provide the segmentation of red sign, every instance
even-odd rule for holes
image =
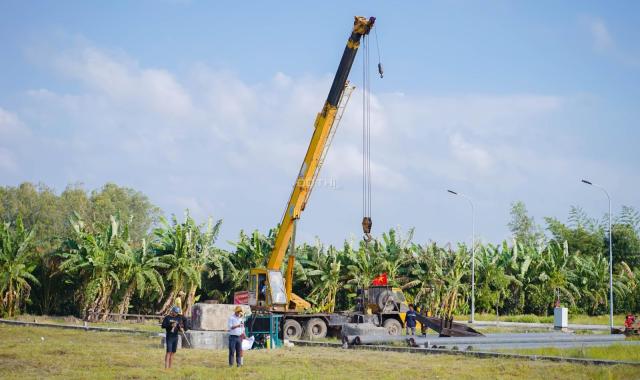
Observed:
[[[249,299],[249,292],[247,291],[240,291],[234,293],[234,304],[244,305],[248,305]]]
[[[372,281],[372,285],[376,286],[386,286],[388,282],[387,275],[387,273],[383,273],[383,274],[377,277]]]

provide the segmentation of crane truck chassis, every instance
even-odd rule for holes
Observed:
[[[401,289],[388,286],[372,286],[367,289],[359,290],[355,310],[330,313],[289,312],[283,313],[283,320],[281,329],[283,339],[316,339],[323,338],[329,335],[339,336],[343,326],[348,323],[366,323],[385,328],[390,335],[400,335],[404,326],[405,314],[409,309]],[[255,313],[271,313],[270,309],[258,307],[251,307]]]
[[[329,336],[341,336],[342,329],[345,324],[367,324],[385,328],[388,335],[401,335],[405,322],[406,313],[409,309],[408,304],[401,289],[382,285],[359,290],[355,310],[332,313],[300,313],[296,312],[284,313],[281,329],[283,339],[319,339]],[[433,330],[443,337],[458,337],[481,336],[484,335],[469,326],[454,322],[450,319],[429,316],[424,314],[416,315],[417,325],[415,329],[425,331],[429,328]],[[257,313],[261,313],[260,309],[254,309]],[[376,335],[381,333],[375,331]]]

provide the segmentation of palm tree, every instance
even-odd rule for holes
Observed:
[[[26,232],[20,216],[19,215],[13,228],[9,223],[0,223],[0,293],[2,304],[2,310],[10,317],[19,311],[25,300],[29,298],[29,294],[31,289],[31,284],[39,284],[38,280],[32,274],[36,266],[36,256],[31,243],[34,235],[33,231]]]
[[[110,311],[114,292],[120,287],[120,277],[122,263],[127,261],[130,248],[128,244],[129,237],[127,224],[122,225],[114,216],[110,216],[110,223],[97,228],[95,234],[90,231],[76,213],[70,220],[74,235],[63,244],[61,256],[63,260],[59,268],[63,272],[80,278],[81,285],[78,290],[81,301],[83,317],[91,319],[98,318],[106,319]]]
[[[399,237],[397,231],[392,229],[387,233],[383,233],[381,241],[376,239],[373,243],[373,251],[375,255],[379,272],[383,273],[387,273],[389,284],[393,286],[399,286],[401,282],[408,282],[404,269],[407,262],[412,260],[411,247],[411,241],[413,237],[414,230],[411,228],[404,238]]]
[[[230,264],[224,256],[223,252],[214,246],[222,220],[218,220],[215,224],[210,219],[204,231],[196,224],[187,211],[184,222],[179,223],[174,215],[171,224],[165,219],[161,218],[161,227],[154,230],[155,241],[154,248],[156,253],[167,266],[166,277],[171,289],[160,310],[161,315],[166,313],[173,304],[180,291],[186,292],[187,299],[184,305],[187,313],[196,300],[196,292],[202,284],[202,274],[206,271],[210,276],[217,275],[222,279],[224,275],[224,268]]]
[[[122,282],[128,284],[123,296],[118,307],[118,313],[123,314],[128,312],[130,302],[133,295],[137,290],[137,296],[141,298],[148,294],[156,294],[161,297],[164,290],[164,284],[160,270],[169,266],[166,263],[162,262],[159,257],[152,255],[147,249],[146,239],[143,239],[141,249],[129,250],[127,255],[123,256],[123,261]]]
[[[552,306],[555,298],[560,298],[571,305],[576,305],[576,298],[580,293],[575,284],[575,256],[569,254],[569,249],[566,240],[562,245],[556,241],[551,241],[549,245],[542,251],[540,256],[536,262],[532,263],[532,280],[527,286],[525,291],[529,293],[531,297],[531,303],[536,313],[543,313],[546,315]]]
[[[345,243],[343,253],[346,262],[347,272],[347,281],[345,287],[351,291],[348,297],[352,298],[356,296],[356,290],[370,285],[373,279],[381,274],[381,268],[374,252],[370,245],[363,241],[360,241],[358,250],[354,250],[350,244]]]
[[[469,254],[465,246],[461,244],[455,252],[450,247],[446,248],[438,247],[434,242],[425,246],[415,245],[413,249],[415,257],[411,267],[410,272],[414,280],[408,282],[404,285],[404,289],[418,289],[414,299],[414,303],[424,305],[432,314],[449,317],[458,309],[459,301],[465,298],[468,291],[468,286],[464,280],[468,275]],[[424,296],[425,301],[421,301]]]
[[[325,252],[323,246],[319,245],[314,250],[310,250],[310,255],[301,260],[306,269],[306,275],[312,285],[312,290],[308,298],[315,306],[316,312],[325,312],[332,313],[335,309],[337,293],[342,286],[342,267],[339,256],[339,252],[332,246]]]
[[[532,263],[539,261],[543,248],[536,244],[527,244],[514,240],[512,247],[508,247],[506,241],[503,242],[500,264],[505,267],[505,273],[511,276],[515,279],[509,286],[510,297],[505,299],[505,307],[514,313],[523,313],[526,305],[526,294],[525,289],[527,289],[532,280],[533,273],[532,268]]]
[[[589,256],[577,255],[575,259],[576,261],[576,274],[572,279],[581,296],[579,303],[586,312],[592,315],[596,315],[607,311],[609,292],[609,266],[608,259],[605,254],[599,252],[594,256]],[[618,266],[614,267],[613,285],[614,299],[623,299],[635,286],[635,273],[622,261]]]
[[[511,294],[510,285],[514,284],[518,286],[522,285],[515,277],[506,273],[508,267],[507,262],[512,263],[516,259],[505,242],[502,250],[489,244],[482,247],[476,256],[476,281],[478,285],[476,299],[478,309],[486,311],[495,310],[497,315],[499,309],[503,306],[505,298]]]
[[[230,284],[230,291],[246,290],[247,286],[247,281],[250,269],[254,268],[265,267],[269,256],[275,243],[275,229],[271,229],[266,237],[257,230],[248,235],[241,229],[238,242],[232,243],[235,247],[235,251],[230,254],[229,259],[231,264],[231,269],[228,273],[227,280]]]

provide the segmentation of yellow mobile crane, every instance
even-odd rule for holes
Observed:
[[[386,328],[389,334],[399,335],[405,322],[408,306],[401,289],[385,285],[366,285],[357,291],[358,296],[355,310],[330,313],[309,313],[310,304],[292,292],[295,245],[295,226],[308,200],[334,133],[354,87],[350,85],[347,80],[361,41],[373,28],[376,19],[356,16],[352,32],[348,40],[326,101],[315,121],[313,134],[280,223],[274,246],[265,268],[251,268],[249,275],[248,303],[256,313],[278,314],[282,316],[280,328],[284,339],[298,339],[303,333],[310,339],[326,337],[329,328],[340,329],[347,323],[368,323]],[[364,65],[365,79],[365,98],[363,104],[365,111],[363,146],[364,163],[363,202],[363,218],[362,223],[365,241],[371,241],[370,194],[370,176],[368,138],[369,130],[366,99],[368,57],[365,52]],[[446,336],[470,336],[480,334],[469,327],[457,324],[452,321],[419,315],[419,322]],[[280,270],[288,247],[291,247],[285,280]],[[258,327],[264,332],[274,333],[271,327]],[[382,78],[382,65],[378,63],[378,71]]]
[[[293,250],[295,246],[295,225],[305,207],[317,177],[332,136],[353,88],[348,83],[347,79],[363,36],[368,35],[375,23],[375,17],[368,18],[356,16],[351,34],[348,40],[327,98],[314,123],[314,131],[308,148],[280,223],[274,246],[265,268],[255,268],[250,270],[249,279],[249,305],[255,310],[284,314],[284,338],[298,338],[302,332],[301,322],[304,323],[307,331],[316,331],[321,336],[326,333],[330,315],[326,314],[313,315],[299,313],[312,307],[309,303],[292,292],[294,259]],[[293,249],[288,259],[288,266],[285,281],[280,270],[289,245]],[[369,237],[371,226],[371,219],[366,215],[362,222],[365,235]]]

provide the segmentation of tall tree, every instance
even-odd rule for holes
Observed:
[[[128,313],[129,308],[132,297],[137,293],[138,297],[142,298],[146,295],[156,295],[156,297],[161,297],[164,290],[164,283],[160,272],[163,268],[167,268],[169,265],[161,261],[159,257],[155,256],[147,249],[147,245],[144,239],[142,245],[139,249],[129,249],[122,258],[122,282],[127,285],[118,307],[118,314]]]
[[[306,275],[311,281],[312,285],[312,290],[308,297],[313,304],[316,311],[333,313],[336,305],[336,298],[339,290],[342,286],[343,282],[342,264],[339,257],[339,252],[331,245],[326,252],[320,244],[313,250],[309,251],[310,255],[302,261],[303,266],[307,268]]]
[[[511,219],[508,225],[513,235],[514,239],[526,245],[540,245],[544,243],[544,235],[540,226],[536,224],[534,218],[528,215],[528,212],[523,201],[518,201],[511,204],[511,212],[510,210]]]
[[[9,316],[15,315],[28,299],[32,284],[38,284],[38,280],[32,274],[36,266],[36,255],[32,245],[33,235],[33,231],[26,231],[19,215],[14,226],[6,222],[0,224],[0,281],[1,311]]]
[[[545,218],[547,225],[547,230],[551,233],[553,240],[560,244],[567,242],[568,246],[570,252],[575,253],[579,252],[586,255],[596,255],[605,251],[604,230],[601,224],[596,220],[588,217],[584,211],[580,207],[572,206],[570,210],[569,219],[569,224],[567,225],[555,218],[549,217]]]
[[[161,307],[160,312],[164,314],[174,303],[176,298],[181,291],[185,293],[187,297],[184,307],[187,313],[196,301],[196,291],[202,286],[202,276],[205,271],[210,275],[217,275],[223,279],[225,267],[231,265],[222,250],[217,249],[214,245],[218,235],[222,220],[214,222],[210,219],[205,229],[197,224],[186,211],[185,220],[180,224],[174,215],[171,224],[165,219],[161,218],[161,227],[154,229],[154,249],[163,262],[167,264],[166,277],[170,290]]]
[[[147,236],[148,232],[152,226],[158,219],[160,214],[160,210],[150,202],[147,196],[140,192],[130,188],[122,187],[112,183],[108,183],[99,190],[95,190],[91,192],[90,200],[91,204],[89,223],[105,220],[112,215],[118,215],[121,220],[128,220],[130,235],[133,241],[139,242]]]
[[[112,307],[114,292],[119,288],[123,264],[127,259],[130,249],[127,225],[122,223],[113,216],[109,217],[110,223],[101,226],[103,227],[96,233],[89,232],[84,222],[76,215],[71,221],[75,235],[66,241],[62,249],[63,262],[60,266],[60,270],[80,279],[77,291],[81,301],[83,317],[90,319],[106,319]]]

